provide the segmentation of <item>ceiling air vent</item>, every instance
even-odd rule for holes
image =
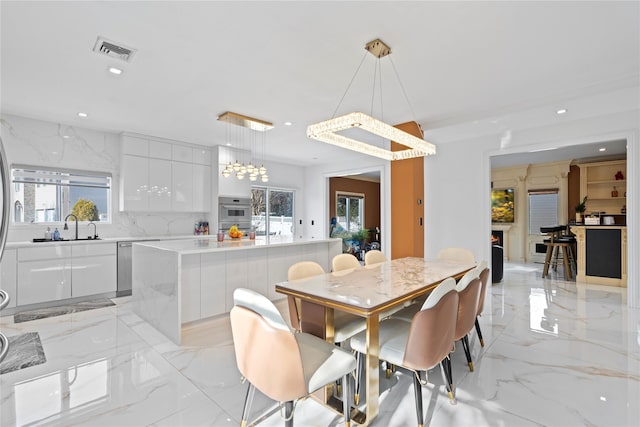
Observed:
[[[101,37],[98,37],[94,46],[93,50],[98,53],[114,58],[122,60],[126,62],[130,62],[135,54],[136,50],[124,46],[108,40]]]

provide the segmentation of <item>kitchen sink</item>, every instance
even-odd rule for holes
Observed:
[[[49,242],[48,243],[65,241],[88,241],[101,240],[101,238],[97,237],[85,237],[87,238],[69,239],[49,240],[47,240],[43,238],[34,238],[33,241],[35,243]]]

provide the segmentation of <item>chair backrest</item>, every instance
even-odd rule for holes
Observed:
[[[277,401],[287,401],[294,400],[307,394],[301,355],[297,340],[272,302],[262,295],[249,289],[239,288],[234,291],[234,300],[235,304],[230,313],[231,326],[237,365],[240,372],[247,380],[268,397]],[[279,366],[286,369],[275,369]]]
[[[370,250],[365,253],[365,260],[364,258],[365,265],[369,265],[381,263],[388,261],[386,257],[381,251],[377,250]]]
[[[461,291],[457,284],[456,289],[458,290],[459,300],[454,340],[460,339],[463,337],[473,328],[477,317],[477,312],[479,297],[482,285],[481,281],[476,272],[475,275]]]
[[[476,267],[466,272],[462,278],[457,282],[456,286],[456,290],[459,292],[463,291],[469,284],[472,280],[478,278],[479,276],[480,271]]]
[[[288,270],[288,281],[307,278],[313,276],[325,274],[325,272],[321,265],[312,261],[304,261],[293,264]],[[292,296],[288,296],[288,304],[290,319],[293,329],[300,330],[301,309],[300,308],[300,301]]]
[[[332,271],[340,271],[357,268],[361,267],[360,263],[354,255],[346,253],[342,253],[344,254],[339,254],[335,256],[332,260]]]
[[[468,249],[464,248],[456,247],[448,247],[440,250],[437,256],[438,259],[445,259],[462,261],[467,262],[475,262],[475,258],[473,252]]]
[[[442,361],[453,348],[459,300],[458,294],[455,288],[455,281],[452,277],[440,283],[431,293],[420,310],[414,317],[411,324],[406,346],[403,365],[409,368],[417,370],[427,370],[432,368]]]
[[[490,270],[488,267],[488,261],[482,261],[476,268],[479,273],[479,277],[481,281],[481,290],[478,304],[477,315],[481,314],[483,310],[486,291],[487,291],[487,287],[488,279],[490,274]]]

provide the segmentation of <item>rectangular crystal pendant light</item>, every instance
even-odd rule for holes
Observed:
[[[360,112],[355,112],[308,126],[306,135],[310,138],[369,155],[392,161],[425,156],[435,154],[436,150],[435,145],[414,136]],[[363,142],[336,133],[354,127],[358,127],[362,130],[408,147],[408,149],[399,151],[392,151]]]
[[[307,137],[365,154],[381,158],[389,161],[406,159],[436,154],[435,145],[374,118],[361,112],[355,112],[307,126]],[[338,132],[357,127],[362,130],[408,147],[406,150],[392,151],[339,134]],[[375,39],[365,45],[365,49],[375,57],[379,59],[391,54],[391,48],[379,39]]]

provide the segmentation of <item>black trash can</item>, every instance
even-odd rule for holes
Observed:
[[[504,254],[504,250],[502,246],[492,245],[492,283],[497,283],[503,280],[503,273],[504,267],[503,262]]]

